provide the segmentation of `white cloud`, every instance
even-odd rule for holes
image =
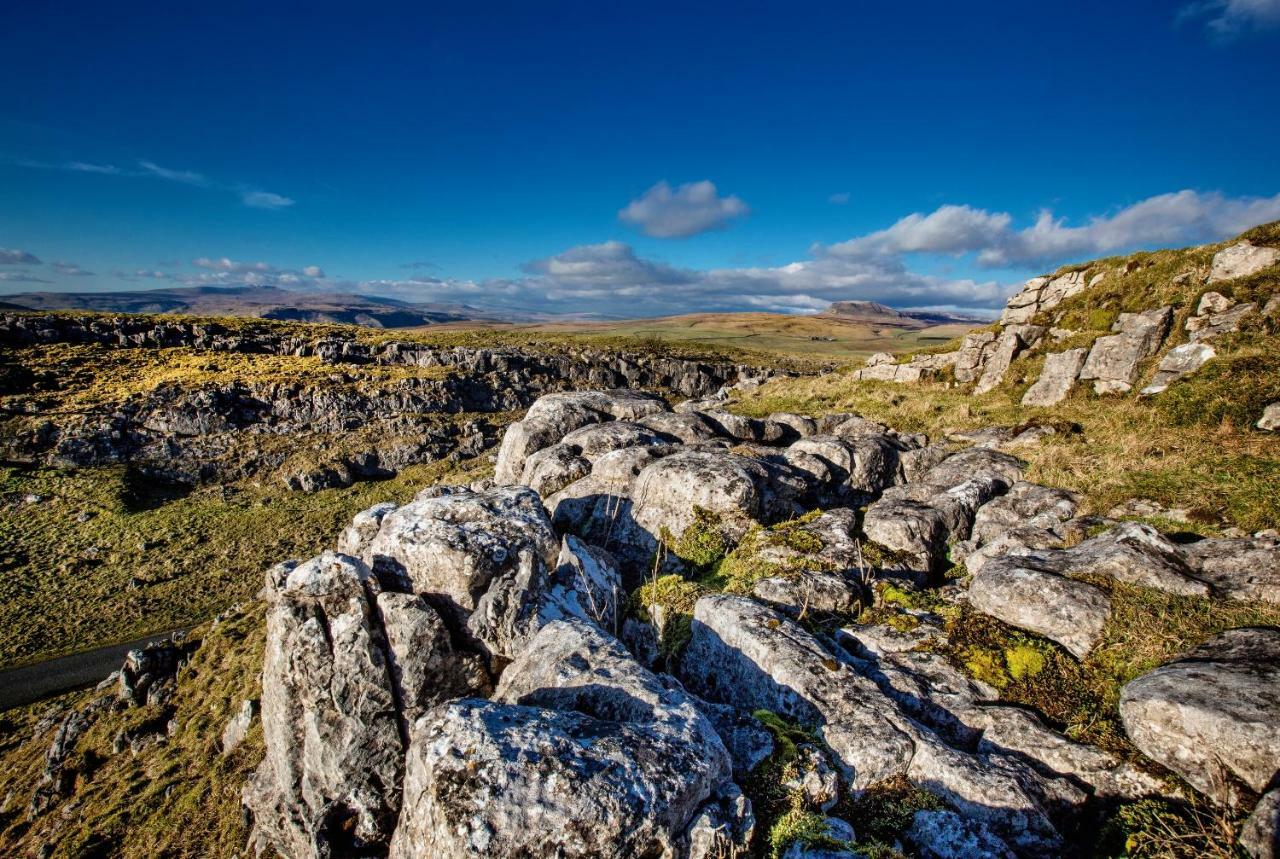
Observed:
[[[50,267],[58,274],[69,276],[91,276],[95,273],[84,269],[77,264],[68,262],[53,262]]]
[[[828,202],[835,205],[846,205],[850,200],[852,195],[848,192],[840,192],[829,195]]]
[[[319,265],[310,265],[305,267],[300,271],[304,276],[312,278],[325,278],[325,271]]]
[[[1022,267],[1051,264],[1148,247],[1216,241],[1263,222],[1280,219],[1280,196],[1230,198],[1216,192],[1204,193],[1186,190],[1148,198],[1107,215],[1094,216],[1080,226],[1071,226],[1048,211],[1042,212],[1031,226],[1016,229],[1011,214],[955,205],[943,206],[928,215],[917,213],[904,217],[889,228],[816,250],[831,256],[853,259],[895,256],[912,253],[955,255],[974,253],[980,265]]]
[[[217,258],[202,257],[192,260],[192,266],[221,272],[240,273],[273,273],[280,270],[265,262],[239,262],[226,257]]]
[[[247,207],[260,209],[275,210],[290,207],[296,203],[293,199],[274,193],[257,190],[243,190],[241,194],[242,201]]]
[[[206,186],[210,183],[203,174],[197,172],[185,170],[179,170],[163,167],[151,161],[142,160],[138,163],[144,174],[179,183],[197,186]]]
[[[1184,6],[1178,14],[1178,20],[1203,19],[1206,28],[1213,37],[1220,40],[1230,40],[1250,30],[1262,30],[1280,26],[1280,0],[1209,0]]]
[[[683,184],[673,191],[667,181],[661,181],[619,211],[618,216],[622,222],[640,229],[647,235],[662,238],[684,238],[715,229],[723,228],[733,219],[746,215],[750,208],[737,196],[720,197],[714,184],[709,179],[698,182]]]
[[[42,263],[35,255],[23,250],[15,249],[8,249],[0,248],[0,265],[38,265]]]

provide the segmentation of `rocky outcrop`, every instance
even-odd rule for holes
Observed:
[[[1207,283],[1214,283],[1252,275],[1280,262],[1280,249],[1256,246],[1248,242],[1240,242],[1218,252],[1213,258],[1211,270],[1207,279]]]
[[[1216,355],[1214,347],[1201,343],[1187,343],[1173,348],[1161,360],[1153,377],[1148,385],[1142,389],[1141,393],[1147,395],[1160,393],[1167,389],[1170,384],[1196,371]]]
[[[408,753],[404,808],[390,851],[391,857],[448,856],[520,857],[552,854],[565,857],[617,857],[673,855],[688,843],[688,832],[702,806],[730,782],[731,760],[717,734],[689,697],[665,684],[637,664],[617,641],[583,623],[555,622],[544,628],[505,674],[492,702],[467,699],[442,706],[418,721]]]
[[[1050,406],[1062,401],[1072,389],[1085,361],[1087,350],[1080,348],[1047,355],[1040,377],[1025,393],[1021,401],[1024,406]]]
[[[1119,333],[1099,338],[1093,344],[1079,374],[1081,380],[1094,380],[1095,393],[1124,393],[1130,390],[1137,374],[1140,362],[1154,355],[1167,332],[1172,313],[1170,306],[1135,314],[1122,313],[1111,329]]]
[[[1241,797],[1236,782],[1257,793],[1265,790],[1280,769],[1280,631],[1267,628],[1249,628],[1226,631],[1192,650],[1186,657],[1160,667],[1125,686],[1119,704],[1127,735],[1142,752],[1182,776],[1196,789],[1218,802],[1236,802]]]

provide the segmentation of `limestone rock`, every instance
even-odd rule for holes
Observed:
[[[1163,392],[1173,382],[1196,371],[1216,355],[1215,349],[1207,344],[1193,342],[1180,345],[1169,351],[1161,361],[1149,385],[1143,388],[1141,393],[1147,395]]]
[[[396,504],[384,501],[356,514],[351,524],[341,534],[337,542],[336,551],[356,557],[363,557],[368,545],[376,535],[386,514],[396,509]]]
[[[435,605],[454,614],[461,621],[471,611],[496,577],[516,568],[520,550],[527,550],[544,566],[553,569],[559,546],[549,518],[536,493],[524,487],[501,487],[482,493],[447,487],[438,487],[419,493],[415,500],[386,515],[365,556],[380,577],[401,583],[402,589],[425,595]]]
[[[244,740],[258,711],[258,703],[256,699],[245,699],[237,713],[228,722],[224,729],[221,740],[223,755],[230,755],[239,747]]]
[[[944,810],[930,811],[917,811],[906,835],[907,839],[923,859],[1014,859],[1014,855],[1005,842],[996,835],[983,823],[963,818],[953,812]]]
[[[1011,486],[1008,492],[982,505],[976,512],[972,528],[972,536],[980,544],[990,542],[1013,527],[1051,527],[1072,518],[1078,509],[1079,498],[1072,492],[1023,481],[1019,481]]]
[[[1253,600],[1280,603],[1280,538],[1261,536],[1250,538],[1226,539],[1204,539],[1180,548],[1184,559],[1195,577],[1209,583],[1216,595],[1232,599]]]
[[[407,758],[403,809],[389,855],[395,859],[423,856],[481,856],[499,859],[543,855],[570,857],[617,857],[674,855],[686,842],[687,832],[708,800],[718,802],[731,774],[729,756],[714,730],[688,697],[639,666],[617,642],[585,623],[556,621],[543,628],[520,658],[508,668],[493,701],[466,699],[439,707],[417,722]]]
[[[1280,250],[1268,247],[1255,246],[1247,242],[1239,242],[1215,254],[1207,283],[1214,283],[1246,276],[1253,274],[1280,262]]]
[[[1080,371],[1079,378],[1083,380],[1095,380],[1095,392],[1100,393],[1124,393],[1131,389],[1140,362],[1156,353],[1167,331],[1173,310],[1168,306],[1136,314],[1122,313],[1111,329],[1120,333],[1098,338],[1094,343]]]
[[[985,357],[985,362],[974,392],[980,394],[992,390],[999,385],[1012,361],[1023,351],[1038,341],[1043,334],[1043,328],[1032,325],[1008,325],[1001,334],[996,342]]]
[[[1120,713],[1128,736],[1143,753],[1182,776],[1195,788],[1219,803],[1234,802],[1236,795],[1228,774],[1258,793],[1267,788],[1280,767],[1280,631],[1268,628],[1246,628],[1224,631],[1180,658],[1128,683],[1121,692]]]
[[[366,849],[389,842],[399,806],[404,744],[385,644],[371,604],[379,586],[365,564],[348,556],[327,553],[300,566],[275,568],[268,573],[267,643],[262,676],[262,719],[266,757],[244,791],[244,802],[254,816],[253,841],[293,857],[315,857]]]
[[[969,601],[976,609],[1016,627],[1034,632],[1056,641],[1078,658],[1083,658],[1101,638],[1106,621],[1110,614],[1110,599],[1099,588],[1035,567],[1034,561],[1025,557],[1007,556],[990,560],[973,576],[968,593]]]
[[[661,412],[641,418],[638,423],[659,433],[673,437],[686,444],[692,444],[711,440],[719,437],[719,431],[702,413],[696,412]]]
[[[1266,431],[1274,431],[1280,429],[1280,402],[1268,404],[1256,424],[1256,428]]]
[[[848,614],[856,611],[861,607],[862,593],[859,583],[851,580],[842,575],[811,571],[803,571],[792,577],[772,577],[763,579],[755,584],[752,594],[761,600],[778,605],[790,613],[822,612]]]
[[[1242,827],[1239,838],[1239,845],[1251,859],[1274,859],[1280,855],[1280,787],[1267,792],[1261,799]]]
[[[1026,392],[1021,401],[1023,405],[1040,407],[1053,405],[1063,400],[1071,390],[1083,366],[1087,351],[1081,347],[1047,355],[1040,377]]]

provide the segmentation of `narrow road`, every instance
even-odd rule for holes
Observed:
[[[121,666],[128,652],[151,642],[163,641],[179,630],[159,633],[129,642],[98,648],[19,667],[0,670],[0,710],[21,706],[73,690],[95,685]]]

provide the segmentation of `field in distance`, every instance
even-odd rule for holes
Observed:
[[[581,337],[585,339],[622,337],[735,349],[816,359],[857,362],[878,351],[905,352],[940,345],[982,324],[980,320],[946,322],[935,324],[905,316],[866,319],[831,313],[806,316],[760,312],[756,313],[705,313],[648,319],[595,322],[576,321],[510,325],[501,327],[514,330]],[[471,327],[465,323],[454,323],[449,327]]]

